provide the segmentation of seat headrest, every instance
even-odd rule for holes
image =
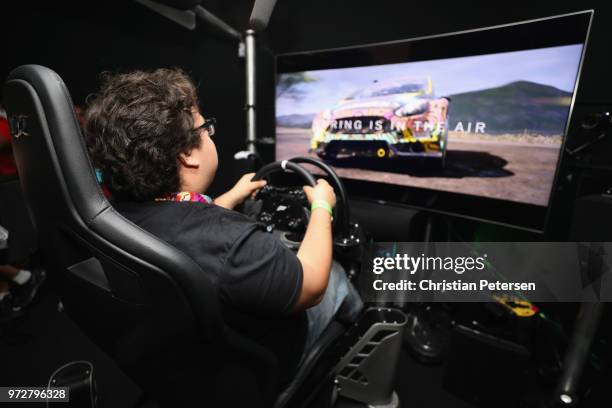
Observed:
[[[110,206],[97,182],[94,169],[89,159],[75,111],[75,107],[63,81],[55,72],[48,68],[37,65],[24,65],[13,70],[8,76],[7,85],[14,81],[20,81],[25,88],[32,92],[32,99],[36,101],[40,100],[41,106],[34,107],[41,110],[39,117],[46,119],[46,124],[53,138],[53,145],[58,157],[69,158],[58,163],[67,186],[69,195],[80,216],[87,225],[100,213]],[[19,132],[27,132],[27,124],[30,107],[24,106],[24,111],[15,110],[15,106],[9,119],[9,123],[12,129],[12,133],[18,137]],[[14,129],[20,127],[24,129]]]

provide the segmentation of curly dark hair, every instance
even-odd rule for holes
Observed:
[[[123,201],[149,201],[179,190],[180,186],[179,167],[179,155],[200,146],[200,132],[193,129],[194,122],[191,110],[198,105],[196,89],[189,76],[179,69],[158,69],[150,72],[140,71],[118,74],[103,74],[103,83],[99,92],[89,98],[85,118],[84,131],[89,151],[95,166],[102,171],[104,182],[115,199]]]

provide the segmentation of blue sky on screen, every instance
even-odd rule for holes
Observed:
[[[432,77],[434,91],[437,96],[444,96],[502,86],[511,82],[522,80],[553,86],[565,91],[573,92],[582,50],[582,44],[572,45],[503,53],[415,62],[363,67],[307,71],[318,81],[299,85],[299,90],[303,92],[299,99],[293,99],[281,96],[277,99],[276,110],[277,116],[314,113],[333,106],[341,99],[357,90],[369,85],[375,80],[391,79],[395,77]]]

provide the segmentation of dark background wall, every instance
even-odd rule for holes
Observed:
[[[26,0],[12,5],[2,11],[2,27],[5,51],[0,62],[0,78],[3,83],[10,70],[22,64],[40,64],[52,68],[64,79],[76,105],[83,105],[86,97],[98,88],[100,72],[179,66],[191,74],[199,88],[202,112],[217,118],[219,130],[216,140],[220,156],[219,177],[212,189],[218,191],[225,189],[234,179],[230,166],[233,152],[242,149],[245,129],[243,116],[244,86],[242,63],[239,59],[237,45],[205,27],[198,27],[195,32],[187,30],[132,1],[110,2],[83,2],[66,4],[61,2],[35,2]],[[248,20],[249,6],[246,4],[244,21]],[[240,13],[241,9],[231,9],[232,13]]]
[[[76,104],[83,105],[87,95],[96,91],[100,71],[118,71],[165,66],[180,66],[191,74],[198,84],[203,112],[218,119],[218,134],[216,141],[220,155],[220,168],[211,192],[217,193],[229,187],[238,176],[231,159],[233,154],[244,147],[245,127],[243,110],[244,98],[243,61],[238,57],[237,44],[211,29],[201,25],[194,31],[187,30],[132,1],[110,2],[80,2],[67,5],[56,2],[37,2],[28,0],[2,7],[2,25],[4,52],[0,64],[0,80],[4,80],[12,68],[25,63],[36,63],[51,67],[65,80]],[[594,8],[595,17],[581,79],[577,103],[583,106],[612,103],[612,82],[608,76],[612,69],[612,60],[608,44],[611,37],[612,6],[610,2],[580,1],[517,1],[476,3],[444,0],[434,2],[387,0],[368,1],[346,0],[279,0],[268,31],[262,35],[262,42],[269,51],[260,53],[260,101],[259,112],[263,119],[259,127],[264,136],[273,131],[273,61],[272,54],[388,41],[494,25]],[[204,0],[203,5],[239,30],[245,30],[253,0]]]

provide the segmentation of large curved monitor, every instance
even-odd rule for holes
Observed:
[[[483,29],[374,45],[281,55],[277,57],[276,118],[276,160],[287,159],[299,155],[313,155],[333,165],[355,195],[425,207],[429,209],[496,221],[540,230],[544,227],[571,112],[588,34],[592,11],[572,14]]]

